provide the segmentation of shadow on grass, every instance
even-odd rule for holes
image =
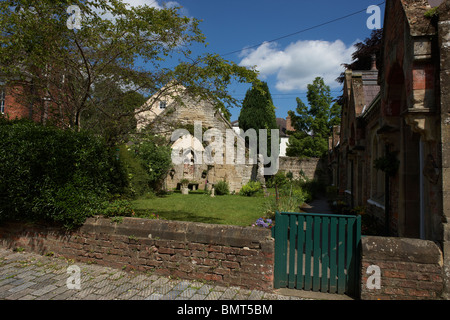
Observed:
[[[139,209],[135,209],[136,217],[143,218],[150,217],[154,214],[157,214],[162,219],[178,221],[197,222],[215,224],[222,224],[223,220],[219,218],[213,217],[207,216],[209,217],[201,216],[197,215],[191,212],[184,211],[178,210],[177,211],[171,210],[163,210]]]

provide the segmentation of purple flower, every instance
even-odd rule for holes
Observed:
[[[261,227],[268,228],[272,224],[272,220],[270,219],[263,220],[265,219],[261,218],[258,218],[260,219],[257,219],[254,225]]]

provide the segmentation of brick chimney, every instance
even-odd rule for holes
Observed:
[[[286,121],[286,131],[295,131],[294,127],[292,125],[290,116],[287,116]]]

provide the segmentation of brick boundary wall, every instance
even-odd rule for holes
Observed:
[[[109,219],[98,217],[89,218],[77,231],[67,231],[46,225],[17,223],[3,223],[0,227],[0,245],[13,249],[20,247],[43,255],[50,254],[59,255],[76,261],[92,263],[129,270],[149,271],[161,275],[177,277],[181,279],[214,281],[223,284],[267,291],[273,290],[274,242],[268,229],[185,222],[131,218],[125,218],[120,222],[116,223]]]
[[[361,291],[361,300],[410,300],[420,299],[431,300],[442,299],[442,295],[444,287],[443,274],[443,256],[441,250],[434,242],[425,240],[401,238],[368,236],[362,238]],[[380,275],[380,289],[376,288],[376,272],[373,266],[379,267]],[[371,265],[373,267],[368,270]]]
[[[243,227],[174,221],[125,218],[117,223],[102,217],[88,218],[82,227],[74,231],[66,231],[58,227],[46,225],[14,222],[0,224],[0,245],[11,249],[20,248],[43,255],[52,254],[82,262],[93,263],[128,270],[149,271],[159,275],[171,276],[183,279],[214,281],[222,284],[269,291],[273,290],[274,256],[274,242],[270,230],[252,227]],[[361,248],[361,300],[441,299],[444,287],[443,274],[443,258],[441,250],[434,242],[416,239],[363,236]],[[374,284],[375,273],[367,271],[370,266],[377,266],[380,271],[380,288],[368,288],[368,284]]]

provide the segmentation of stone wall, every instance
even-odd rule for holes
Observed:
[[[205,164],[181,164],[181,165],[172,165],[173,174],[166,177],[164,181],[164,187],[168,190],[176,189],[182,179],[186,178],[192,183],[197,183],[200,190],[206,190],[211,185],[223,180],[227,182],[229,186],[230,192],[239,192],[242,187],[251,180],[255,180],[257,167],[256,165],[244,165],[222,164],[216,164],[212,166],[209,166]]]
[[[279,157],[279,170],[286,173],[290,171],[293,173],[293,178],[297,179],[301,177],[300,171],[309,179],[318,179],[327,180],[327,170],[326,166],[323,161],[318,158],[307,158],[303,159],[295,157]]]
[[[368,236],[362,238],[361,300],[393,300],[416,299],[440,299],[443,291],[443,259],[441,250],[434,242],[425,240],[401,238],[377,237]]]
[[[450,26],[450,0],[446,0],[439,9],[439,44],[441,55],[440,64],[440,98],[441,102],[440,117],[441,140],[439,141],[441,154],[441,168],[439,168],[442,175],[442,216],[440,221],[442,221],[442,228],[443,248],[445,260],[444,266],[446,270],[445,274],[450,275],[450,248],[449,242],[450,238],[450,225],[448,222],[450,218],[450,115]],[[446,275],[446,294],[450,295],[450,277]]]
[[[259,228],[218,225],[132,218],[125,218],[119,223],[114,223],[109,219],[96,217],[89,218],[80,229],[70,232],[45,225],[29,225],[21,223],[5,223],[0,226],[0,244],[13,249],[19,247],[44,255],[50,253],[79,261],[99,264],[119,268],[153,272],[159,275],[171,276],[186,279],[213,281],[227,285],[240,286],[250,289],[269,290],[273,289],[274,244],[269,230]]]

